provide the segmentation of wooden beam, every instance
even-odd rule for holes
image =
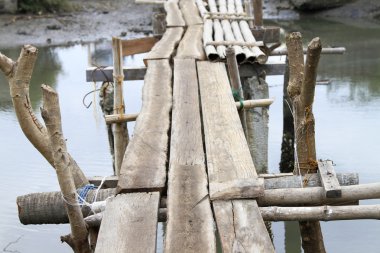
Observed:
[[[150,60],[144,82],[142,98],[142,107],[134,129],[134,135],[128,146],[124,157],[117,188],[118,193],[126,192],[145,191],[160,191],[165,187],[166,181],[166,166],[169,136],[168,131],[170,127],[170,115],[172,104],[172,72],[169,60]]]
[[[152,48],[159,40],[157,37],[147,37],[143,38],[140,38],[128,40],[122,40],[122,55],[125,56],[149,52]]]
[[[201,99],[204,131],[210,189],[210,194],[214,194],[218,190],[211,187],[213,183],[224,183],[231,180],[257,177],[239,118],[235,106],[224,63],[197,62]],[[234,200],[232,201],[213,201],[214,212],[223,250],[225,252],[232,252],[232,249],[237,250],[243,250],[247,252],[252,252],[259,249],[263,252],[275,252],[261,215],[259,209],[255,200]]]
[[[239,66],[239,70],[241,78],[250,77],[256,75],[258,71],[259,73],[265,71],[267,76],[272,75],[284,75],[285,71],[285,64],[281,62],[276,63],[258,64],[257,63],[253,64],[243,64]]]
[[[320,177],[322,183],[323,189],[324,187],[326,197],[329,198],[337,198],[341,197],[342,193],[341,191],[341,187],[338,180],[331,160],[326,160],[328,161],[318,161],[318,174]]]
[[[106,124],[111,124],[116,123],[127,122],[136,121],[137,118],[139,114],[137,113],[133,114],[120,114],[106,115],[105,118]]]
[[[109,67],[100,68],[96,67],[91,67],[86,69],[86,81],[89,82],[112,82],[113,80],[113,67],[111,66]],[[143,80],[146,72],[146,67],[123,67],[124,81]]]
[[[174,0],[168,0],[164,5],[165,10],[167,15],[166,16],[166,24],[168,28],[171,27],[184,27],[186,24],[178,5],[178,1]]]
[[[264,220],[277,221],[322,221],[345,220],[370,219],[380,219],[380,205],[362,205],[360,206],[329,206],[307,207],[279,207],[275,206],[269,207],[259,207]]]
[[[176,58],[183,59],[189,59],[205,60],[206,56],[204,51],[202,42],[203,30],[203,25],[194,25],[188,27],[183,38],[180,43],[177,50]]]
[[[263,1],[261,0],[253,0],[254,22],[254,26],[259,28],[263,26]]]
[[[205,159],[203,147],[200,111],[198,93],[198,85],[195,59],[174,59],[174,80],[172,124],[170,151],[170,160],[168,186],[168,217],[166,229],[165,246],[165,252],[215,252],[216,248],[213,216],[208,196],[207,183],[207,177],[205,165]]]
[[[133,252],[156,253],[156,241],[158,214],[160,194],[157,192],[152,192],[150,193],[140,193],[122,194],[108,200],[101,224],[95,253],[115,252],[116,253]]]
[[[175,28],[167,28],[163,36],[159,42],[155,44],[151,51],[144,59],[145,64],[147,64],[147,61],[150,60],[166,59],[170,59],[174,52],[182,37],[184,30],[182,27],[177,27]]]
[[[194,25],[204,24],[203,23],[203,21],[199,13],[198,8],[195,3],[195,1],[189,0],[179,0],[179,6],[186,24],[189,28]]]

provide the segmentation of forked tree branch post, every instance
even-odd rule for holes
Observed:
[[[15,62],[6,56],[0,53],[0,69],[4,74],[8,81],[10,88],[10,93],[17,118],[21,128],[25,135],[32,144],[45,158],[54,168],[54,162],[52,152],[49,143],[49,139],[46,128],[40,122],[35,115],[32,108],[29,96],[29,87],[35,62],[37,58],[38,49],[30,45],[25,45],[22,49],[18,60]],[[75,185],[78,188],[88,184],[88,180],[70,155],[68,154],[70,161],[73,166],[72,172],[74,177]]]
[[[43,108],[41,108],[41,113],[46,125],[49,138],[49,143],[52,150],[53,158],[59,183],[63,197],[65,201],[65,206],[71,226],[71,235],[61,237],[61,240],[66,242],[71,246],[75,253],[90,253],[91,251],[88,239],[88,231],[82,215],[81,208],[78,203],[76,189],[74,183],[73,177],[71,172],[73,165],[67,152],[66,143],[62,132],[61,117],[58,94],[50,87],[46,85],[42,85],[43,97]]]
[[[289,78],[288,93],[293,105],[295,140],[295,173],[303,175],[316,172],[318,165],[316,160],[315,139],[314,129],[315,123],[312,111],[312,106],[316,81],[316,74],[322,46],[319,38],[313,39],[308,46],[307,54],[306,67],[304,63],[302,43],[302,38],[301,34],[296,32],[287,36],[286,42],[288,50],[289,68]],[[302,239],[302,245],[305,253],[325,252],[322,232],[319,222],[309,221],[303,221],[299,223]]]

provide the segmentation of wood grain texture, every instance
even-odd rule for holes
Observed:
[[[216,252],[216,242],[214,228],[214,224],[207,187],[207,178],[205,166],[205,158],[203,149],[201,123],[198,93],[198,85],[195,61],[194,59],[175,59],[174,64],[174,82],[172,124],[170,165],[169,169],[168,192],[168,215],[165,246],[165,252]]]
[[[166,13],[166,23],[167,27],[184,27],[186,24],[181,11],[179,8],[178,1],[172,0],[167,0],[169,1],[165,2],[164,6]]]
[[[121,169],[117,190],[118,193],[122,192],[145,191],[160,191],[165,187],[166,177],[166,168],[168,145],[168,133],[170,126],[170,115],[172,104],[172,71],[168,60],[151,60],[145,77],[142,98],[142,108],[136,122],[133,136],[126,150]]]
[[[202,42],[203,32],[203,25],[196,25],[192,26],[189,26],[186,31],[184,36],[179,45],[177,51],[176,58],[185,59],[187,58],[201,60],[205,60],[206,56],[204,51]]]
[[[244,200],[222,201],[216,200],[218,201],[213,201],[214,212],[222,245],[223,252],[250,252],[259,253],[266,252],[264,253],[275,252],[271,241],[268,234],[257,203],[253,200]]]
[[[91,67],[86,69],[86,81],[89,82],[103,82],[105,81],[112,82],[113,78],[113,67],[107,67],[100,69],[101,68]],[[146,67],[123,67],[123,69],[124,81],[139,80],[143,80],[146,72]]]
[[[144,59],[147,65],[147,60],[162,59],[170,59],[174,52],[182,37],[184,30],[184,29],[180,27],[175,27],[177,28],[168,28],[159,42],[157,42],[150,52]]]
[[[319,175],[327,198],[337,198],[341,197],[342,192],[341,191],[341,187],[338,180],[336,173],[334,169],[332,161],[328,160],[326,161],[318,161],[318,173]]]
[[[199,13],[198,8],[193,0],[180,0],[179,2],[179,6],[186,24],[186,26],[189,26],[203,24],[203,21]]]
[[[200,89],[207,161],[208,172],[210,187],[210,194],[214,193],[217,189],[213,189],[211,183],[225,183],[231,180],[249,178],[256,178],[257,176],[250,154],[232,95],[224,63],[197,62]],[[274,252],[274,249],[261,216],[260,211],[255,200],[236,200],[232,201],[213,201],[214,212],[224,252]]]
[[[128,40],[122,40],[122,52],[123,56],[127,56],[137,54],[148,52],[152,49],[152,48],[159,40],[158,38],[154,37],[143,37],[145,38],[140,38]]]
[[[140,193],[122,194],[108,200],[105,212],[103,216],[96,248],[95,253],[109,253],[107,252],[122,253],[128,252],[139,253],[156,253],[156,247],[157,220],[160,194],[157,191],[152,193]]]

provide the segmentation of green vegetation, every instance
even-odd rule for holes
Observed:
[[[37,13],[56,12],[61,12],[68,11],[71,9],[71,5],[68,0],[18,0],[18,3],[19,11],[25,13]]]

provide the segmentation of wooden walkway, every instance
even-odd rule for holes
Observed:
[[[164,252],[216,252],[217,233],[220,237],[223,252],[275,252],[255,199],[247,200],[237,199],[233,196],[224,199],[217,198],[219,192],[241,181],[254,181],[263,188],[263,182],[258,179],[233,98],[225,65],[221,63],[212,63],[207,61],[202,42],[203,30],[203,21],[193,0],[170,0],[165,3],[167,28],[161,40],[157,42],[144,60],[147,67],[144,81],[142,110],[137,118],[133,136],[127,148],[123,161],[117,186],[117,196],[107,203],[97,243],[96,252],[156,252],[157,220],[160,196],[167,193],[167,224],[164,248]]]

